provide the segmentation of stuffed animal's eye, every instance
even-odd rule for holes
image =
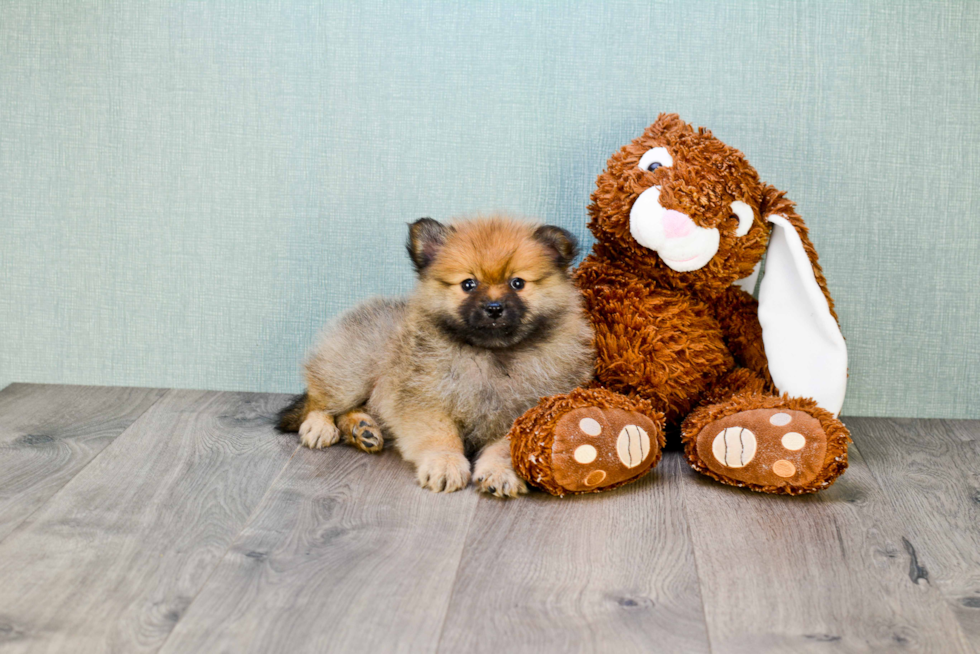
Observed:
[[[474,279],[470,278],[465,280],[461,283],[461,287],[463,291],[468,293],[474,290],[478,286],[478,282]]]
[[[731,208],[733,212],[734,216],[738,218],[738,226],[735,233],[736,236],[741,237],[746,235],[752,226],[755,214],[752,208],[744,202],[740,201],[731,202]]]
[[[509,286],[515,290],[522,290],[525,286],[525,281],[520,278],[514,278],[510,280]]]
[[[641,158],[638,167],[643,170],[652,172],[661,167],[668,167],[672,166],[673,162],[672,158],[666,148],[662,147],[655,147],[645,153]]]

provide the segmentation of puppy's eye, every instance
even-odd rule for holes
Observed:
[[[509,285],[515,290],[522,290],[525,286],[525,281],[520,278],[514,278],[510,280]]]
[[[673,162],[672,158],[666,148],[662,147],[655,147],[648,151],[642,156],[638,165],[640,169],[652,172],[661,167],[668,167],[672,166]]]
[[[468,293],[473,291],[478,285],[478,282],[474,279],[470,278],[465,280],[461,283],[461,287],[463,291]]]

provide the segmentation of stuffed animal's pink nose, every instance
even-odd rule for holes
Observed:
[[[668,238],[679,238],[687,236],[694,230],[695,224],[691,219],[682,213],[672,210],[668,210],[663,214],[662,221],[665,236]]]

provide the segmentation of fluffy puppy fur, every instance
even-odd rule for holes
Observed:
[[[467,454],[477,454],[473,472],[478,489],[505,498],[526,492],[525,484],[513,471],[507,434],[514,420],[545,396],[567,392],[591,379],[594,362],[591,324],[584,312],[580,295],[568,277],[568,267],[577,252],[574,236],[559,227],[535,225],[503,217],[490,217],[444,225],[427,217],[410,224],[408,250],[418,275],[416,290],[408,299],[372,299],[346,313],[327,328],[305,364],[307,393],[281,414],[280,429],[299,432],[303,444],[314,449],[335,444],[341,437],[365,452],[381,451],[384,435],[392,437],[403,457],[416,466],[419,485],[439,493],[465,488],[472,473]]]

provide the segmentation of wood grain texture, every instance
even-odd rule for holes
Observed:
[[[679,504],[680,453],[668,452],[657,469],[635,484],[604,494],[555,498],[539,492],[511,503],[481,497],[454,587],[439,652],[490,651],[513,652],[708,652],[709,647],[689,535]]]
[[[442,496],[418,489],[411,469],[393,450],[374,457],[342,445],[322,452],[297,448],[297,437],[273,432],[273,414],[288,401],[285,396],[204,392],[13,385],[0,393],[0,559],[0,652],[91,652],[468,651],[589,652],[593,651],[748,652],[980,652],[980,421],[848,419],[855,440],[848,472],[827,492],[803,498],[765,496],[719,485],[690,471],[673,451],[647,479],[609,494],[559,499],[539,494],[507,502],[478,495],[473,489]]]
[[[165,390],[157,389],[12,384],[0,392],[0,541],[16,529],[21,522],[59,490],[164,394]]]
[[[0,638],[4,652],[138,652],[157,650],[236,537],[274,478],[282,470],[296,448],[295,439],[273,435],[272,416],[287,400],[282,396],[171,390],[0,545]]]
[[[856,447],[851,446],[849,469],[832,487],[816,495],[800,497],[765,496],[714,483],[690,470],[682,481],[682,497],[690,522],[712,648],[715,653],[804,652],[970,652],[969,644],[941,595],[914,572],[916,541],[897,518]]]
[[[168,640],[161,652],[426,652],[435,650],[477,496],[472,488],[450,494],[436,494],[418,487],[412,468],[390,449],[379,455],[368,455],[344,445],[322,450],[301,449],[267,495],[256,514]]]
[[[872,473],[887,494],[890,504],[903,522],[915,554],[914,574],[920,577],[919,583],[937,588],[943,595],[976,650],[980,652],[980,435],[976,421],[862,419],[853,419],[853,437],[865,455]]]
[[[941,422],[943,428],[956,436],[959,440],[966,441],[980,441],[980,420],[943,420],[941,421],[919,421],[919,422],[928,424]],[[882,419],[887,422],[889,419]]]

